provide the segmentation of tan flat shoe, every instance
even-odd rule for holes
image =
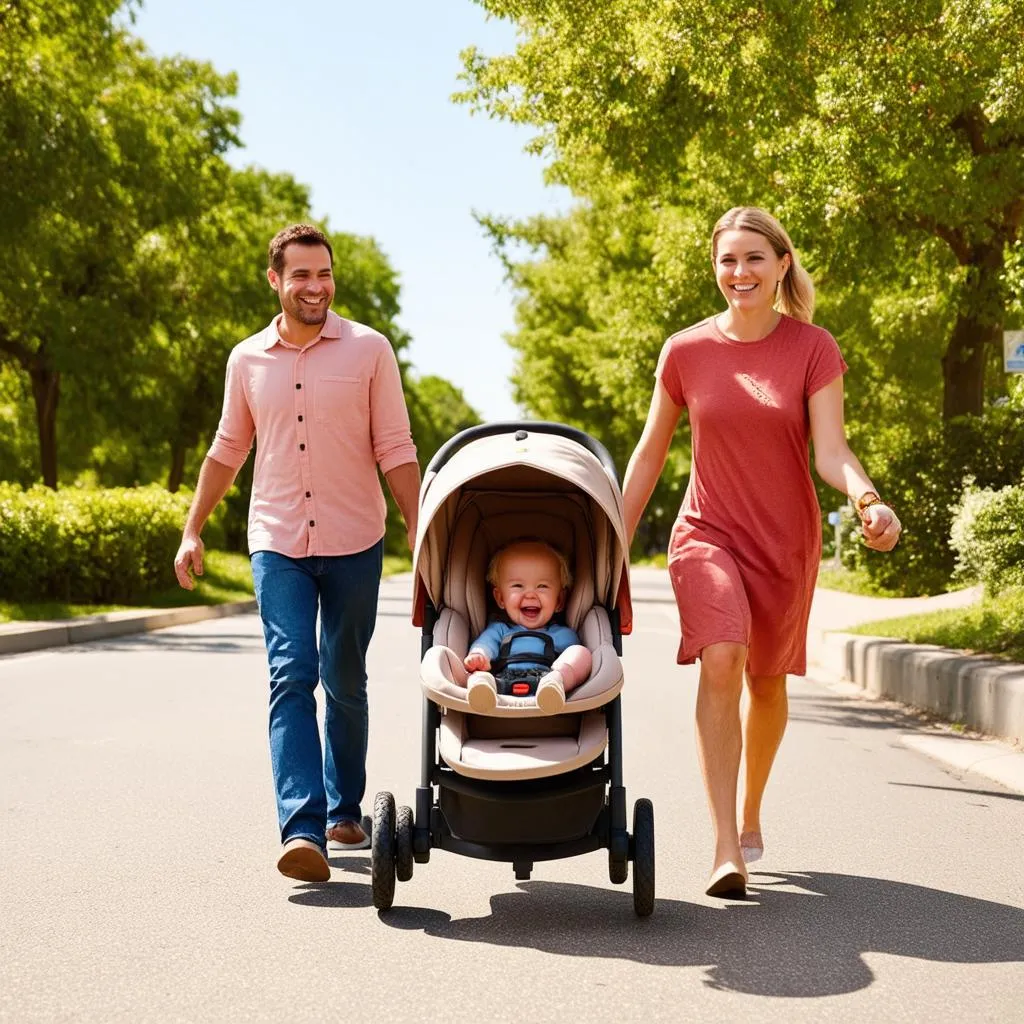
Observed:
[[[745,899],[746,895],[747,874],[733,862],[727,861],[720,866],[712,875],[705,891],[708,896],[733,899]]]
[[[764,851],[764,843],[762,833],[758,831],[749,831],[741,834],[740,839],[740,843],[741,851],[744,863],[748,864],[758,861],[762,858]]]

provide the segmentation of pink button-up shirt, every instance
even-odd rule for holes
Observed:
[[[388,339],[370,328],[329,312],[320,336],[302,349],[286,343],[279,335],[277,318],[264,330],[235,346],[228,360],[222,416],[208,457],[237,470],[246,460],[255,436],[257,448],[248,527],[249,551],[269,550],[293,557],[341,555],[364,551],[384,535],[386,506],[377,471],[385,472],[416,459],[397,361]]]

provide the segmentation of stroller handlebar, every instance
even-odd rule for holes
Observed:
[[[582,446],[595,456],[618,485],[619,479],[615,464],[605,446],[582,430],[561,423],[549,421],[524,420],[520,421],[499,421],[477,425],[466,429],[453,436],[431,458],[426,471],[436,473],[458,451],[466,445],[481,438],[513,432],[530,432],[551,434],[566,438]]]

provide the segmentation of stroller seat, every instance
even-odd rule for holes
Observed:
[[[607,561],[609,538],[594,526],[585,497],[575,493],[556,494],[481,490],[465,493],[455,509],[443,586],[444,601],[433,630],[433,644],[422,658],[420,676],[425,695],[445,710],[441,721],[439,755],[455,772],[471,777],[497,779],[538,778],[572,771],[602,755],[606,739],[604,716],[590,713],[616,697],[623,685],[623,670],[614,646],[608,612],[594,601],[595,560]],[[482,715],[469,707],[466,688],[455,683],[451,659],[462,659],[488,619],[486,569],[492,554],[507,542],[523,536],[541,537],[567,554],[573,570],[573,585],[564,618],[592,653],[591,676],[569,693],[563,715],[545,716],[533,698],[499,694],[494,710]],[[554,727],[535,723],[552,717],[558,720]],[[527,728],[524,718],[536,722]]]
[[[607,728],[605,718],[599,711],[518,720],[512,728],[507,721],[497,723],[493,717],[469,714],[448,710],[441,719],[439,734],[439,752],[444,761],[460,775],[491,780],[520,780],[542,778],[575,770],[597,759],[605,749]]]

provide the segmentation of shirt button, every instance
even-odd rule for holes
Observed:
[[[297,383],[296,386],[296,390],[300,390],[302,387],[301,383]]]
[[[301,444],[299,445],[300,451],[304,451],[306,446],[304,445],[306,444]]]
[[[302,415],[299,415],[298,417],[298,421],[301,422],[303,422],[304,418]]]
[[[310,527],[315,527],[315,520],[310,520],[309,523]]]
[[[311,493],[310,491],[306,491],[305,494],[305,496],[307,499],[311,497]]]

